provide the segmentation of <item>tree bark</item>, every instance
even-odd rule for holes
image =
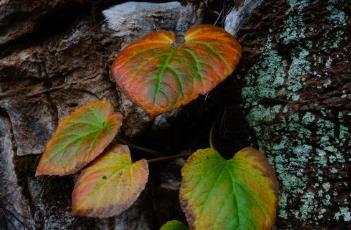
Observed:
[[[351,229],[350,179],[351,165],[351,141],[350,136],[351,120],[351,49],[350,45],[351,39],[351,4],[347,1],[285,1],[281,0],[273,1],[265,0],[251,15],[249,19],[239,31],[238,36],[244,49],[243,56],[237,75],[239,84],[243,85],[241,92],[246,118],[253,131],[253,137],[262,151],[266,153],[277,173],[281,186],[278,219],[276,225],[278,229]]]

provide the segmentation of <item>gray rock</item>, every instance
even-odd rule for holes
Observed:
[[[56,34],[24,42],[23,36],[38,36],[37,29],[45,22],[46,18],[66,9],[74,12],[81,7],[90,7],[90,1],[68,1],[64,0],[48,1],[27,1],[8,0],[0,2],[0,47],[6,47],[0,51],[0,162],[1,175],[0,183],[7,186],[0,186],[0,205],[7,200],[12,204],[4,207],[17,213],[21,218],[17,221],[10,217],[15,225],[14,229],[22,229],[21,222],[33,229],[143,229],[154,229],[154,214],[147,193],[132,207],[119,217],[102,220],[72,216],[70,206],[70,200],[73,184],[73,177],[53,178],[35,178],[34,174],[38,157],[34,156],[42,153],[46,143],[62,118],[78,106],[92,100],[107,98],[124,117],[124,135],[135,135],[152,121],[143,110],[132,103],[117,89],[110,74],[111,63],[120,49],[149,32],[160,29],[179,31],[186,30],[190,25],[201,22],[204,8],[203,3],[195,5],[175,2],[156,4],[136,2],[117,5],[100,12],[105,16],[105,20],[97,22],[88,16],[77,13],[71,22],[64,25],[66,29]],[[17,15],[20,20],[13,20]],[[0,214],[0,220],[4,218]]]
[[[224,27],[227,32],[233,35],[237,33],[241,26],[245,21],[253,10],[261,4],[263,0],[237,0],[236,2],[235,0],[235,5],[225,18]]]
[[[13,137],[11,129],[11,123],[7,116],[0,116],[0,186],[0,229],[9,229],[13,230],[18,229],[30,228],[34,226],[34,223],[31,217],[31,213],[28,202],[22,194],[23,190],[18,184],[18,178],[16,174],[14,161],[15,153],[15,147],[13,143]]]

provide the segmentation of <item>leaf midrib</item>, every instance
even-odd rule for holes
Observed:
[[[55,150],[56,154],[52,154],[51,157],[48,158],[47,161],[48,162],[54,159],[54,158],[58,158],[60,159],[56,162],[60,162],[65,154],[66,153],[66,149],[70,146],[77,143],[78,142],[80,142],[88,137],[93,135],[97,136],[106,128],[104,127],[102,128],[97,128],[89,132],[84,133],[84,135],[78,135],[67,143],[66,143],[62,146],[56,151]],[[60,137],[61,136],[57,137],[60,138]]]
[[[156,83],[155,90],[153,98],[153,105],[157,104],[156,103],[157,96],[160,91],[161,83],[161,81],[163,77],[163,75],[169,65],[170,62],[176,50],[176,48],[171,46],[170,45],[170,49],[169,53],[165,55],[165,58],[161,64],[161,66],[158,71],[156,75]]]
[[[203,202],[202,207],[198,215],[201,219],[205,210],[205,207],[208,200],[217,184],[220,179],[221,178],[226,174],[230,181],[229,182],[231,185],[231,192],[234,203],[236,210],[235,212],[237,220],[237,224],[235,226],[235,230],[236,228],[237,230],[240,225],[239,209],[236,191],[235,191],[237,186],[238,186],[246,192],[248,193],[248,197],[252,199],[265,215],[268,215],[267,211],[266,211],[262,205],[262,204],[254,194],[238,182],[235,182],[232,171],[232,167],[238,166],[239,165],[235,165],[235,161],[231,161],[234,159],[231,160],[222,162],[217,162],[221,164],[222,164],[218,170],[220,170],[210,190],[206,195],[205,201]],[[256,230],[256,225],[251,219],[248,218],[246,219],[254,225]],[[216,215],[215,220],[219,217],[217,216]],[[241,167],[239,166],[239,168],[243,168]],[[254,176],[251,174],[250,172],[251,176]],[[216,223],[216,221],[213,222]]]

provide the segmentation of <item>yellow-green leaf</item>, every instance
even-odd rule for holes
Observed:
[[[177,220],[171,220],[173,221],[169,221],[162,226],[160,230],[188,230],[187,226],[186,226],[181,222]]]
[[[267,230],[271,229],[275,221],[278,196],[278,183],[274,172],[268,163],[264,155],[254,148],[248,147],[237,152],[233,158],[229,160],[225,160],[216,150],[210,148],[198,150],[187,161],[182,171],[182,180],[180,192],[181,205],[191,229],[198,230],[232,230],[236,229],[245,230]]]
[[[90,102],[80,107],[70,114],[60,122],[57,129],[47,144],[44,152],[41,157],[39,164],[36,171],[36,175],[65,175],[75,173],[97,157],[107,146],[113,139],[117,133],[122,123],[122,114],[113,112],[113,107],[108,101],[100,100],[96,101]]]
[[[104,155],[100,158],[92,165],[84,170],[79,177],[74,189],[72,196],[72,206],[73,212],[77,215],[104,218],[118,215],[130,207],[137,199],[143,189],[144,189],[148,179],[148,165],[146,160],[140,160],[134,163],[132,162],[128,146],[124,145],[116,145]]]

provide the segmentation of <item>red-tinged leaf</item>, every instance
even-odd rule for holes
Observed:
[[[36,176],[41,175],[65,175],[75,173],[97,157],[108,145],[113,139],[117,133],[122,123],[122,118],[121,114],[113,112],[113,106],[107,101],[100,100],[88,103],[80,107],[70,114],[60,122],[57,129],[52,137],[49,141],[44,152],[41,157],[39,164],[36,171]]]
[[[140,160],[132,164],[132,162],[128,146],[122,145],[116,145],[92,165],[84,170],[78,179],[72,195],[72,206],[73,212],[77,215],[104,218],[118,215],[130,207],[136,200],[143,189],[144,189],[148,179],[148,165],[146,160]]]
[[[117,83],[130,98],[136,103],[144,108],[152,116],[171,110],[188,103],[200,95],[208,92],[233,72],[241,56],[241,48],[238,42],[222,28],[209,25],[193,26],[184,36],[185,41],[177,47],[175,33],[164,31],[154,32],[144,37],[123,50],[118,55],[112,67],[112,71]]]
[[[198,150],[191,156],[188,159],[182,170],[182,179],[180,191],[180,199],[182,208],[185,213],[188,222],[192,230],[203,230],[207,229],[216,230],[250,229],[265,230],[271,230],[275,222],[278,196],[278,182],[273,170],[264,155],[254,148],[248,147],[237,152],[233,158],[229,160],[225,160],[216,150],[210,148]]]

